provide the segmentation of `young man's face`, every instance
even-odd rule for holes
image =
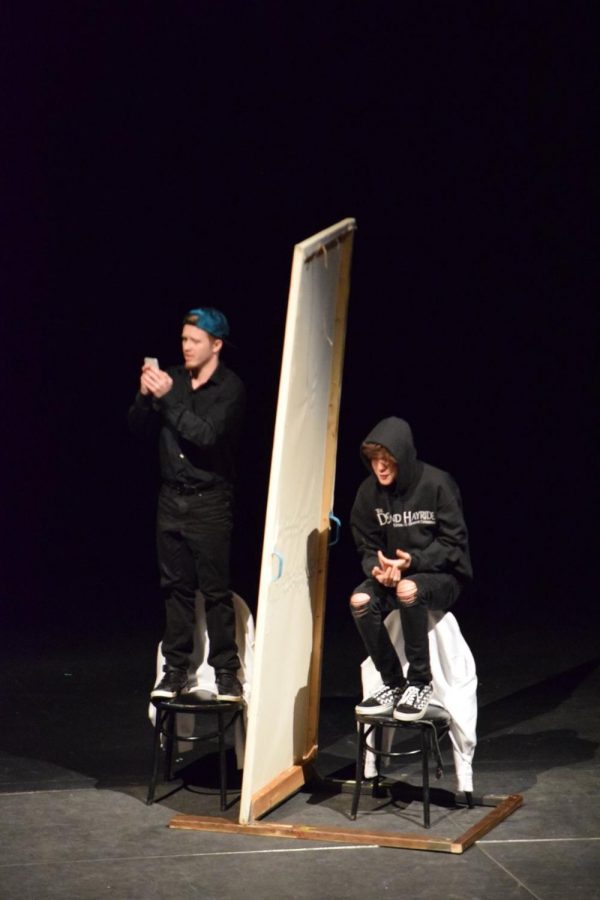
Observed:
[[[379,483],[384,486],[388,486],[394,483],[397,477],[398,467],[396,462],[384,456],[377,456],[371,459],[371,467]]]
[[[185,367],[189,370],[196,370],[200,368],[215,357],[219,352],[222,345],[222,341],[209,335],[206,331],[190,324],[184,324],[182,332],[182,349]]]

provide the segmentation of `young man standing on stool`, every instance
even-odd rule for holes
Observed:
[[[472,577],[467,534],[458,487],[450,475],[417,459],[410,426],[402,419],[391,417],[378,422],[361,446],[361,457],[371,473],[359,487],[351,513],[351,528],[366,578],[354,591],[350,600],[351,612],[366,649],[382,678],[384,687],[355,707],[360,714],[389,715],[401,721],[418,720],[424,716],[432,694],[428,634],[428,610],[448,610]],[[407,679],[384,623],[386,616],[397,608],[400,613],[408,668]]]
[[[157,545],[161,587],[166,602],[166,627],[161,647],[165,658],[164,677],[150,694],[153,699],[172,699],[187,686],[189,661],[194,645],[196,591],[200,590],[204,597],[209,646],[208,663],[216,670],[217,700],[242,700],[242,688],[237,676],[240,664],[235,637],[235,612],[229,582],[229,565],[234,469],[234,452],[239,436],[245,403],[245,389],[240,379],[219,361],[224,338],[230,333],[225,315],[214,308],[197,308],[185,315],[181,336],[184,364],[164,371],[147,360],[142,369],[138,394],[129,412],[130,429],[137,434],[158,434],[162,483],[158,500]]]

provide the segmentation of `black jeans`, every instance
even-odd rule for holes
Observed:
[[[399,658],[389,637],[384,621],[388,614],[399,608],[408,664],[408,683],[418,685],[430,684],[431,678],[428,635],[428,609],[447,610],[457,599],[461,591],[461,584],[450,574],[424,573],[406,576],[417,585],[417,599],[414,605],[408,606],[397,600],[394,588],[385,588],[372,578],[366,580],[356,587],[352,594],[365,593],[369,595],[369,602],[361,607],[351,606],[352,615],[369,655],[382,677],[383,683],[394,686],[402,686],[405,682]]]
[[[159,496],[157,519],[157,546],[161,588],[166,603],[166,626],[162,647],[167,665],[177,668],[186,668],[193,649],[195,621],[195,596],[198,588],[204,596],[209,644],[208,663],[217,670],[226,669],[237,672],[240,664],[235,639],[235,616],[231,591],[229,587],[229,561],[232,524],[232,499],[229,491],[218,488],[190,496],[179,495],[167,486],[162,486]]]

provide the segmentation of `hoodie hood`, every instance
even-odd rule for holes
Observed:
[[[368,434],[363,443],[376,443],[381,445],[389,451],[395,459],[398,465],[398,473],[394,490],[405,491],[414,480],[418,472],[418,465],[416,451],[410,426],[405,420],[395,417],[390,417],[380,421]],[[372,473],[370,461],[363,456],[361,444],[361,457],[369,472]]]

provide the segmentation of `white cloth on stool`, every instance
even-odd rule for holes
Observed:
[[[477,740],[476,735],[477,713],[477,678],[474,658],[461,632],[455,616],[450,612],[429,611],[429,645],[433,695],[431,703],[446,709],[451,719],[449,735],[452,745],[455,770],[458,791],[473,791],[473,776],[472,763]],[[405,677],[408,669],[399,610],[394,611],[385,619],[385,624],[402,665]],[[381,676],[369,656],[361,665],[361,677],[364,697],[369,697],[382,686]],[[365,777],[372,777],[376,774],[375,757],[371,752],[367,752],[365,764]],[[382,749],[390,748],[393,733],[391,729],[384,729]]]
[[[200,692],[208,699],[216,697],[217,691],[215,669],[208,664],[209,642],[206,622],[204,596],[199,591],[196,596],[196,623],[193,651],[188,669],[188,684],[182,695]],[[244,718],[250,697],[253,667],[255,635],[254,622],[251,612],[242,598],[232,593],[235,615],[235,636],[240,662],[240,668],[237,674],[242,685],[244,701]],[[244,731],[239,720],[234,724],[234,736],[237,765],[238,769],[243,769],[244,751]],[[195,719],[192,714],[179,713],[177,717],[176,731],[180,735],[193,735]],[[158,644],[155,687],[163,677],[165,659],[162,653],[162,644]],[[149,717],[154,726],[156,719],[156,710],[154,704],[149,703]],[[193,746],[190,742],[180,741],[177,747],[182,753]]]

